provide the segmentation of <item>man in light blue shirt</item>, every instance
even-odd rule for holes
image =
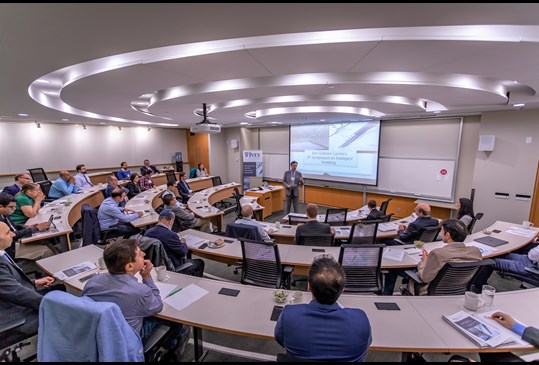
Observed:
[[[80,164],[76,166],[77,175],[76,173],[75,178],[75,182],[79,189],[89,188],[93,187],[93,184],[90,179],[86,174],[87,174],[87,170],[84,164]]]
[[[67,170],[64,170],[59,173],[60,177],[54,181],[49,192],[48,197],[56,199],[78,192],[79,188],[75,182],[75,178],[72,176],[70,174]]]
[[[259,222],[255,220],[252,218],[253,214],[253,209],[251,205],[244,205],[246,206],[242,207],[241,213],[243,217],[242,219],[239,219],[235,221],[235,223],[249,225],[257,227],[258,230],[262,239],[262,240],[266,241],[267,240],[271,240],[270,236],[266,232]]]
[[[128,171],[128,166],[127,162],[122,162],[121,165],[121,169],[119,170],[117,175],[119,180],[131,179],[130,178],[131,173],[129,169]]]
[[[124,199],[126,194],[124,190],[119,188],[113,190],[110,197],[105,199],[101,204],[98,210],[98,218],[101,230],[106,229],[114,228],[117,232],[121,233],[126,237],[139,233],[139,229],[131,225],[130,222],[137,219],[143,215],[142,211],[137,212],[119,206]]]

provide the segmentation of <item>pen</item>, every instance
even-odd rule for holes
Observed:
[[[182,288],[178,288],[174,290],[165,297],[167,298],[173,295],[182,290]]]

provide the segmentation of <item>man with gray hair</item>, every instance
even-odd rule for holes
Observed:
[[[239,219],[234,222],[237,224],[242,224],[249,225],[257,227],[258,230],[260,234],[262,240],[266,241],[271,239],[267,232],[264,229],[259,222],[252,218],[253,214],[253,209],[251,205],[246,205],[242,207],[241,212],[243,218]]]
[[[14,180],[15,178],[15,184],[8,186],[4,187],[2,191],[4,193],[10,194],[10,195],[14,196],[19,192],[21,191],[23,185],[24,185],[29,183],[33,181],[28,173],[20,173],[16,175],[15,174]]]
[[[187,259],[186,257],[189,251],[187,244],[181,241],[178,235],[174,232],[171,229],[175,219],[174,213],[169,209],[163,209],[159,216],[157,225],[147,230],[144,236],[158,239],[162,243],[167,254],[176,268],[188,262],[193,264],[180,272],[184,274],[202,277],[203,275],[205,264],[203,260],[199,259]]]

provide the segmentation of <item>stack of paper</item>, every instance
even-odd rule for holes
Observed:
[[[378,230],[382,232],[392,231],[394,230],[398,230],[398,226],[396,223],[392,222],[387,222],[385,223],[380,223],[378,226]]]
[[[200,244],[203,242],[207,242],[208,240],[203,238],[188,234],[182,234],[180,238],[185,240],[185,241],[189,248],[190,247],[195,246]]]
[[[383,252],[383,257],[394,260],[398,261],[402,261],[404,257],[404,250],[400,248],[396,248],[386,247]]]
[[[528,229],[520,227],[514,226],[510,226],[506,232],[512,234],[518,235],[526,237],[531,238],[535,237],[537,235],[537,231],[533,229]]]

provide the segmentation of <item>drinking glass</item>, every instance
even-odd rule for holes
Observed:
[[[493,304],[495,294],[496,290],[493,286],[487,285],[483,285],[482,287],[482,291],[481,293],[482,299],[485,303],[486,306],[489,306]]]

